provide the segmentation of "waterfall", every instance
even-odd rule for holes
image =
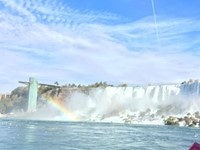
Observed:
[[[127,87],[115,87],[97,88],[91,89],[86,93],[79,91],[74,91],[70,97],[66,98],[66,105],[71,111],[75,112],[79,115],[89,119],[93,118],[95,121],[98,117],[101,120],[105,120],[106,118],[115,117],[121,118],[126,117],[131,115],[136,117],[140,117],[142,113],[144,117],[145,116],[153,116],[172,115],[177,115],[184,114],[189,112],[193,113],[199,111],[200,105],[200,84],[199,80],[194,82],[186,83],[182,84],[160,85],[141,86]]]

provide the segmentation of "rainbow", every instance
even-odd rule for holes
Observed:
[[[63,104],[58,100],[54,98],[55,99],[51,98],[49,98],[47,99],[49,104],[59,111],[61,112],[59,113],[61,113],[70,121],[79,121],[79,117],[74,113],[65,107],[64,104]]]

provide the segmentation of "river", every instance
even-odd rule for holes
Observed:
[[[110,149],[115,150],[169,150],[188,150],[194,141],[200,142],[200,128],[178,127],[173,126],[151,125],[142,125],[126,124],[108,123],[86,122],[72,122],[50,121],[42,121],[20,120],[15,119],[11,120],[1,119],[0,122],[0,148],[3,150],[95,150],[106,150]]]

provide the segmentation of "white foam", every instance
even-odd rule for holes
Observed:
[[[194,82],[184,84],[164,85],[156,85],[136,87],[110,87],[102,88],[90,89],[87,94],[83,92],[76,91],[72,94],[70,98],[67,98],[66,103],[67,108],[74,112],[78,112],[77,114],[80,116],[85,116],[82,118],[88,118],[85,120],[102,121],[121,122],[121,120],[126,119],[126,115],[136,115],[132,122],[136,121],[137,122],[148,122],[148,124],[155,123],[157,122],[159,124],[164,121],[160,116],[178,115],[182,116],[188,112],[195,113],[193,112],[199,111],[200,105],[200,84],[198,80]],[[162,121],[157,120],[153,120],[150,116],[152,115],[156,116]],[[143,116],[140,115],[143,114]]]

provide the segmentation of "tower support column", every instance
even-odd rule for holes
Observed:
[[[36,78],[30,77],[29,80],[29,89],[28,104],[28,112],[36,111],[37,105],[38,90],[38,82]]]

